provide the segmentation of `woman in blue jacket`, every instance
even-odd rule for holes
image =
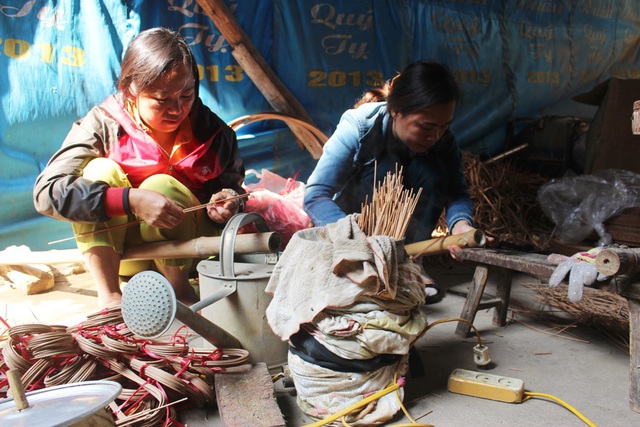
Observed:
[[[430,239],[442,212],[446,210],[447,223],[450,234],[460,234],[472,229],[473,206],[464,174],[462,156],[453,133],[449,129],[461,91],[449,69],[443,64],[427,61],[418,61],[408,65],[383,91],[377,90],[384,102],[361,102],[343,114],[336,130],[324,146],[323,153],[305,187],[304,208],[316,227],[334,222],[348,214],[359,212],[366,197],[371,201],[375,176],[380,183],[389,172],[394,173],[397,168],[403,167],[404,186],[415,191],[423,189],[405,236],[406,243]]]

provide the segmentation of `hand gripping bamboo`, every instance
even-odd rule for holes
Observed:
[[[405,249],[408,255],[415,258],[424,255],[431,255],[446,252],[449,246],[456,245],[462,248],[471,248],[484,246],[486,242],[486,237],[483,231],[476,229],[472,229],[465,233],[426,240],[405,245]]]

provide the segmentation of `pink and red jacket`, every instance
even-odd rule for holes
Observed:
[[[97,157],[107,157],[118,163],[127,175],[134,188],[150,176],[162,173],[172,175],[190,189],[202,203],[208,202],[212,194],[228,187],[243,194],[244,167],[234,131],[197,98],[189,116],[193,138],[181,148],[181,155],[169,157],[145,130],[140,127],[123,107],[117,96],[109,96],[101,105],[90,110],[86,116],[75,123],[58,151],[52,156],[47,165],[37,178],[34,188],[34,204],[38,212],[51,217],[76,222],[102,222],[117,214],[124,213],[121,194],[123,189],[111,188],[104,182],[92,182],[82,178],[82,170],[87,163]]]

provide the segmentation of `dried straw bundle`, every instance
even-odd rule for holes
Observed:
[[[465,175],[467,179],[471,198],[474,204],[474,220],[476,228],[480,229],[502,241],[517,245],[526,246],[530,245],[537,249],[546,249],[554,227],[551,221],[544,214],[537,201],[537,192],[539,187],[549,181],[548,177],[521,169],[507,159],[496,162],[488,161],[482,162],[478,156],[464,152],[463,157]],[[439,229],[446,231],[446,222],[442,216],[439,223]]]
[[[572,303],[567,298],[567,285],[563,283],[553,288],[543,283],[527,285],[539,298],[540,303],[566,314],[575,324],[591,327],[609,335],[623,347],[628,349],[629,329],[629,315],[627,299],[617,294],[595,288],[585,287],[581,303]],[[552,312],[540,312],[536,315],[556,317]]]
[[[389,236],[397,240],[403,239],[421,193],[421,187],[415,195],[412,189],[406,190],[402,185],[403,176],[401,167],[398,171],[397,164],[395,174],[388,172],[382,183],[375,185],[371,203],[368,203],[368,197],[361,206],[361,213],[357,219],[358,227],[369,236],[380,235]]]

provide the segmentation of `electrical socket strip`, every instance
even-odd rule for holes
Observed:
[[[448,382],[448,390],[451,392],[494,400],[510,403],[521,403],[524,395],[524,382],[519,379],[462,369],[455,369],[450,376]]]

